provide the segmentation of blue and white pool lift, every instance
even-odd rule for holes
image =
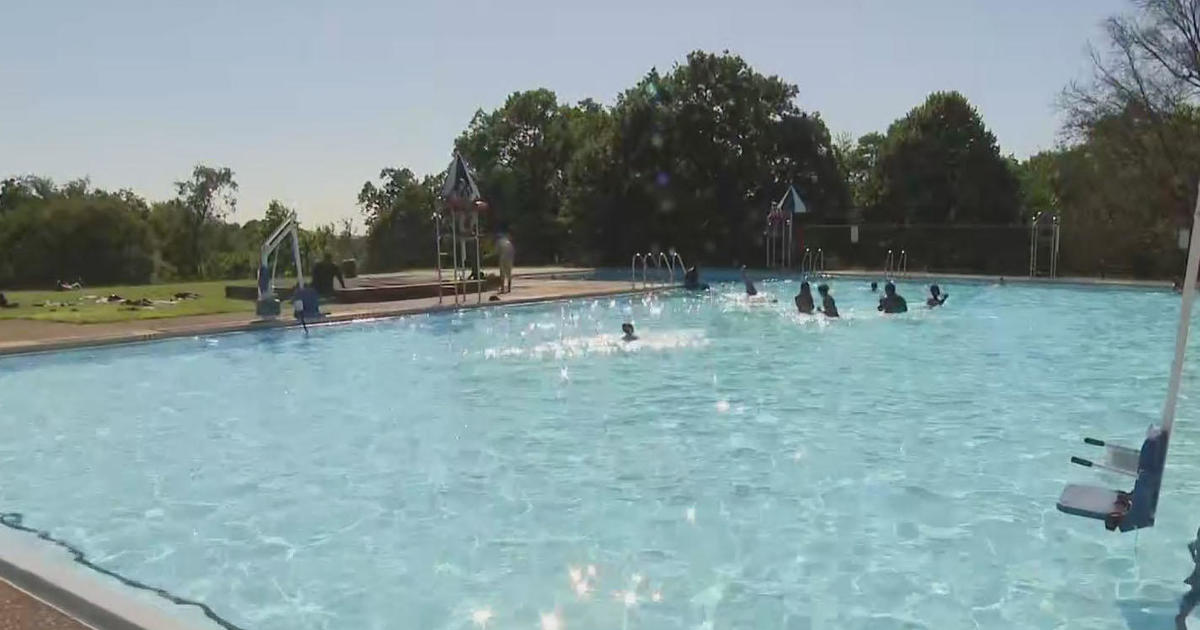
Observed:
[[[290,237],[291,241],[291,248],[297,272],[297,287],[293,297],[293,314],[297,319],[310,320],[320,317],[318,296],[313,288],[304,286],[304,269],[300,253],[298,227],[294,212],[280,224],[265,241],[261,247],[257,283],[258,293],[256,305],[256,314],[262,319],[274,319],[280,315],[280,304],[274,293],[274,276],[279,247]]]
[[[1200,227],[1200,194],[1198,194],[1189,248],[1175,348],[1168,389],[1160,425],[1150,427],[1140,449],[1136,450],[1114,445],[1092,438],[1085,438],[1085,443],[1105,449],[1103,464],[1072,456],[1073,463],[1134,477],[1134,487],[1128,492],[1094,486],[1072,484],[1065,487],[1056,507],[1065,513],[1104,521],[1107,529],[1125,532],[1153,526],[1158,502],[1169,443],[1176,411],[1197,279],[1197,267],[1200,262]]]

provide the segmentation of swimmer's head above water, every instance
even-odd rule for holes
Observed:
[[[870,284],[870,290],[873,292],[877,291],[878,287],[878,285],[876,281],[872,281]]]
[[[623,340],[628,341],[636,340],[638,338],[634,333],[635,330],[633,324],[627,322],[622,324],[621,328],[623,333],[624,333]]]

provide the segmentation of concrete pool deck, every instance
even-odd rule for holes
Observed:
[[[97,324],[76,324],[35,320],[0,320],[0,356],[6,355],[155,340],[169,338],[300,325],[290,315],[271,321],[261,321],[252,313],[221,314]],[[491,293],[484,293],[482,303],[477,303],[475,294],[468,295],[466,305],[455,306],[453,295],[446,295],[440,305],[438,298],[424,298],[401,301],[322,305],[322,311],[328,313],[321,323],[446,311],[465,308],[602,296],[644,291],[632,288],[629,282],[550,278],[542,276],[514,277],[512,293],[500,296],[500,301],[490,302]]]

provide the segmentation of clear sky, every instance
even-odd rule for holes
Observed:
[[[934,90],[959,89],[977,106],[1005,152],[1021,157],[1056,144],[1059,119],[1054,100],[1067,81],[1087,75],[1086,43],[1101,42],[1100,21],[1127,8],[1126,0],[643,0],[365,1],[260,0],[177,2],[173,0],[5,0],[0,24],[0,176],[34,173],[64,180],[87,175],[101,188],[128,187],[152,199],[165,199],[196,162],[233,167],[241,187],[237,221],[260,217],[272,197],[292,204],[308,224],[358,216],[355,198],[363,182],[387,166],[406,166],[420,174],[439,171],[449,160],[452,142],[478,108],[493,109],[515,90],[546,86],[572,102],[589,96],[608,104],[653,66],[666,70],[693,49],[728,50],[743,55],[754,68],[798,85],[801,108],[819,111],[834,133],[880,131]]]

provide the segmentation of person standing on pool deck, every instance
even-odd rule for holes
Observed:
[[[820,309],[828,318],[839,318],[840,316],[834,299],[829,292],[829,286],[825,284],[818,285],[818,292],[822,298],[822,308]]]
[[[512,278],[513,266],[515,255],[515,249],[510,238],[506,231],[502,231],[497,238],[497,247],[499,262],[500,284],[499,293],[511,293],[512,287]]]
[[[1186,630],[1186,618],[1200,601],[1200,529],[1197,530],[1197,539],[1187,544],[1187,548],[1194,564],[1193,572],[1183,581],[1192,588],[1182,597],[1179,614],[1175,617],[1175,625],[1177,630]]]
[[[812,314],[814,310],[814,301],[809,282],[803,281],[800,286],[799,293],[795,296],[794,300],[799,313],[804,314]]]
[[[948,297],[948,294],[942,294],[938,285],[934,284],[930,286],[930,298],[928,298],[926,303],[928,307],[933,308],[943,305]]]
[[[321,296],[332,296],[334,292],[333,280],[336,278],[343,289],[345,289],[345,284],[343,275],[339,266],[334,263],[331,253],[325,252],[321,261],[314,265],[312,272],[312,285]]]
[[[887,282],[884,287],[885,296],[879,300],[878,310],[888,314],[902,313],[907,312],[907,305],[906,301],[903,297],[896,293],[896,286],[891,282]]]
[[[756,296],[758,292],[752,280],[748,276],[746,272],[746,268],[743,264],[741,268],[741,277],[744,284],[747,296]]]

